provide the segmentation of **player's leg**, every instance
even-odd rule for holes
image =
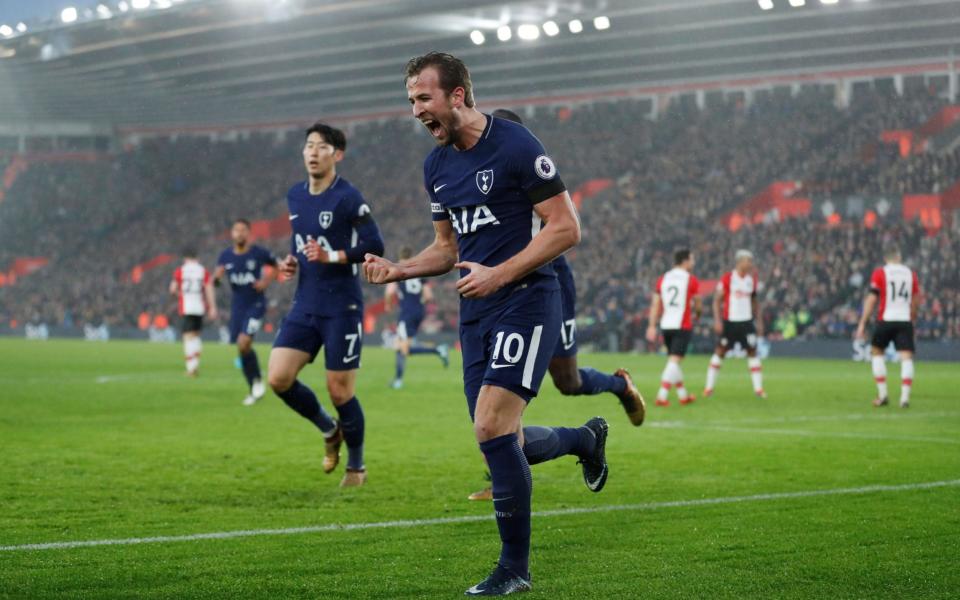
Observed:
[[[342,434],[338,423],[324,411],[316,396],[310,388],[298,381],[297,376],[304,366],[313,360],[320,348],[321,339],[319,334],[307,323],[288,318],[283,323],[275,341],[268,363],[268,383],[273,390],[288,406],[317,427],[323,435],[325,442],[325,456],[323,462],[324,472],[329,473],[335,468],[339,458],[339,447],[342,442]]]
[[[338,413],[340,424],[348,454],[345,475],[341,482],[342,487],[362,486],[366,481],[366,472],[363,455],[364,450],[365,416],[360,402],[355,393],[356,375],[359,367],[362,348],[362,317],[358,315],[346,315],[341,317],[321,318],[325,351],[326,376],[328,393]]]
[[[669,393],[675,382],[675,373],[669,356],[661,375],[660,382],[655,402],[656,406],[665,407],[669,406]],[[674,343],[674,338],[677,334],[677,330],[662,330],[664,344],[669,352]]]
[[[415,317],[406,320],[405,330],[409,341],[408,352],[409,355],[433,355],[439,357],[445,368],[449,366],[448,348],[444,345],[439,345],[434,347],[420,345],[417,341],[417,334],[422,321],[422,317]]]
[[[894,340],[895,346],[900,356],[901,374],[901,392],[899,404],[900,408],[908,408],[910,404],[910,398],[914,376],[914,333],[912,324],[898,325],[896,336]]]
[[[695,401],[695,396],[689,393],[685,386],[683,373],[681,364],[685,355],[681,354],[671,354],[668,358],[668,362],[673,363],[673,375],[674,385],[680,404],[684,405],[689,404]]]
[[[645,417],[645,405],[642,397],[625,369],[619,369],[613,374],[606,374],[589,367],[578,368],[575,322],[572,318],[562,322],[561,333],[548,369],[555,386],[564,395],[572,396],[587,395],[596,395],[608,392],[612,393],[618,397],[632,423],[637,426],[641,425]]]
[[[914,378],[914,364],[912,351],[899,351],[901,372],[901,392],[899,404],[901,408],[909,408],[911,391]]]
[[[871,364],[873,377],[877,388],[877,396],[872,403],[876,407],[886,406],[888,402],[887,369],[884,356],[886,348],[890,341],[890,336],[885,323],[878,323],[874,331],[871,341]]]
[[[767,395],[763,388],[762,367],[762,363],[757,352],[757,339],[755,327],[752,322],[745,327],[744,335],[742,335],[743,341],[740,342],[745,344],[748,358],[747,362],[749,370],[752,385],[755,395],[759,398],[766,399]]]
[[[184,351],[186,372],[188,376],[197,376],[200,363],[200,357],[202,350],[202,341],[200,336],[202,329],[202,317],[191,315],[187,315],[183,317],[183,334],[182,332]]]
[[[702,396],[707,397],[711,396],[714,390],[725,355],[731,346],[730,340],[728,337],[728,326],[726,321],[723,326],[723,332],[710,359],[707,372],[705,389]]]
[[[531,510],[532,476],[517,433],[527,401],[509,390],[494,385],[483,385],[476,400],[474,430],[477,441],[490,469],[495,514],[501,540],[501,550],[497,570],[486,580],[467,592],[479,594],[485,590],[503,585],[504,581],[520,579],[517,585],[529,587],[529,549],[531,530]]]
[[[410,352],[410,342],[407,334],[405,321],[401,320],[398,324],[397,331],[397,335],[395,365],[395,376],[391,385],[394,389],[398,389],[402,388],[402,382],[407,358]]]

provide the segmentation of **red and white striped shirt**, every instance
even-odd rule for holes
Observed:
[[[663,310],[660,320],[660,326],[662,330],[692,329],[691,307],[694,299],[699,290],[699,281],[689,271],[679,268],[673,268],[658,279],[656,285],[656,293],[661,295]]]
[[[178,290],[179,310],[179,315],[203,316],[207,309],[204,293],[204,287],[210,283],[210,274],[198,261],[188,260],[175,270],[173,278],[177,285]]]
[[[910,268],[902,264],[888,264],[876,269],[872,275],[870,285],[872,291],[878,294],[879,300],[877,310],[878,320],[886,322],[912,322],[912,300],[920,293],[918,277]]]
[[[759,284],[753,271],[742,276],[735,270],[723,274],[717,285],[722,293],[722,314],[724,321],[743,322],[752,321],[754,317],[752,310],[752,302],[757,293]]]

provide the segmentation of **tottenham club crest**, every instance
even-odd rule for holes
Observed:
[[[552,160],[547,155],[541,155],[536,158],[534,168],[535,166],[535,171],[540,178],[547,180],[554,178],[556,174],[556,168]]]
[[[323,229],[327,229],[332,223],[333,217],[333,213],[330,211],[323,211],[319,213],[319,224]]]
[[[255,269],[256,265],[256,261],[252,259],[250,259],[246,261],[247,270],[252,271]]]
[[[488,170],[484,170],[476,172],[476,183],[478,187],[483,194],[487,195],[492,188],[494,173],[492,169]]]

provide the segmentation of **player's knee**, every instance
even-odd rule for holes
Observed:
[[[554,375],[554,384],[562,395],[576,395],[580,390],[582,386],[582,382],[577,371],[573,373],[565,373]]]
[[[273,391],[278,394],[285,392],[295,383],[295,374],[278,369],[270,369],[268,373],[268,383]]]
[[[338,406],[344,404],[352,399],[354,395],[353,385],[348,381],[343,381],[336,378],[330,378],[327,383],[327,390],[332,403]]]
[[[252,348],[252,341],[249,337],[243,336],[237,339],[237,344],[238,352],[242,355],[248,354]]]

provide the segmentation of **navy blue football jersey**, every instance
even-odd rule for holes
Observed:
[[[400,320],[422,317],[424,310],[422,297],[423,293],[423,281],[419,278],[412,278],[398,283],[398,292]]]
[[[299,262],[298,282],[291,313],[329,317],[363,311],[363,300],[357,263],[362,261],[364,251],[382,254],[383,245],[379,231],[371,216],[370,208],[358,190],[339,175],[327,190],[316,196],[310,194],[308,182],[301,182],[291,188],[287,196],[289,215],[292,230],[291,251]],[[325,250],[345,250],[351,264],[309,262],[305,254],[307,242],[313,239]]]
[[[237,307],[250,306],[264,301],[265,297],[264,293],[255,289],[253,284],[262,277],[262,270],[264,266],[272,266],[276,264],[276,259],[269,250],[257,245],[252,245],[243,253],[237,254],[232,246],[224,250],[218,258],[217,265],[224,268],[225,276],[232,289],[232,306]]]
[[[478,142],[469,150],[459,151],[452,146],[437,146],[425,160],[424,169],[425,186],[430,197],[433,221],[449,220],[456,233],[460,260],[474,262],[490,267],[500,264],[523,250],[540,229],[540,221],[533,206],[566,190],[553,162],[538,139],[522,125],[487,115],[487,124]],[[486,298],[476,299],[461,298],[461,322],[470,322],[498,309],[518,286],[541,286],[547,289],[559,289],[552,265],[548,263],[529,275]],[[461,277],[469,272],[461,269]]]

